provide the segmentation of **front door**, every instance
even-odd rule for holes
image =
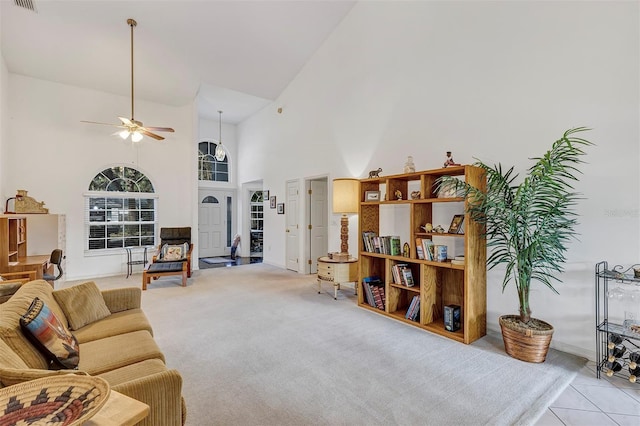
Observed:
[[[285,207],[286,225],[286,268],[294,271],[299,272],[299,262],[298,262],[300,250],[299,245],[299,219],[298,210],[299,184],[296,180],[287,182],[287,194]]]
[[[199,234],[198,245],[198,249],[199,257],[208,257],[223,256],[229,253],[229,249],[227,244],[228,238],[228,225],[230,225],[227,218],[228,210],[228,206],[231,200],[231,194],[224,191],[204,190],[200,190],[199,195],[200,201],[199,206],[198,229]]]

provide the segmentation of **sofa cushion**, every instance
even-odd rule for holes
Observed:
[[[35,297],[39,297],[62,322],[66,323],[66,317],[55,300],[52,295],[53,290],[50,284],[43,280],[35,280],[21,286],[11,298],[0,306],[0,339],[4,341],[26,364],[30,368],[43,369],[47,369],[49,363],[47,358],[30,342],[21,330],[20,322],[20,318],[28,309]]]
[[[151,326],[147,318],[142,309],[131,309],[111,314],[110,316],[87,325],[78,330],[74,331],[74,334],[79,343],[83,343],[117,335],[136,331],[145,330],[153,335]]]
[[[167,368],[163,361],[159,359],[151,359],[132,364],[106,372],[99,374],[98,376],[106,380],[112,387],[120,384],[129,382],[147,376],[162,372],[167,371]]]
[[[79,369],[85,371],[91,375],[95,375],[109,371],[146,360],[155,358],[164,361],[164,356],[157,345],[150,333],[146,331],[137,331],[109,337],[80,344],[80,351],[82,354],[79,365]]]
[[[77,330],[86,325],[109,316],[111,313],[107,306],[97,285],[92,281],[60,290],[53,291],[53,295],[56,300],[66,315],[69,325],[72,330]]]
[[[36,297],[27,310],[20,318],[20,323],[23,331],[34,344],[56,367],[61,368],[73,369],[77,367],[79,360],[79,346],[77,340],[69,331],[66,327],[40,298]]]
[[[0,340],[0,368],[7,367],[5,368],[10,368],[25,369],[29,367],[26,364],[3,340]]]

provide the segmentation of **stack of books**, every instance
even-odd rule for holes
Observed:
[[[415,284],[411,269],[409,268],[408,264],[404,263],[400,263],[392,266],[392,271],[394,279],[395,284],[403,285],[407,287],[413,287]]]
[[[398,236],[378,236],[374,231],[366,231],[362,233],[363,241],[363,245],[366,252],[378,253],[396,256],[402,256],[402,251],[400,237]]]
[[[455,256],[451,261],[452,264],[455,265],[464,265],[465,263],[465,258],[462,254],[461,256]]]
[[[420,297],[417,295],[413,297],[409,307],[406,314],[405,313],[405,318],[410,320],[413,321],[418,321],[420,309]]]
[[[363,280],[363,285],[364,293],[367,303],[371,306],[378,309],[385,310],[385,291],[384,284],[380,278],[375,276],[370,277],[365,277]]]

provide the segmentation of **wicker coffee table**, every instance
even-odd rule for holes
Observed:
[[[143,271],[142,282],[142,290],[146,290],[149,283],[150,285],[151,278],[156,279],[163,276],[182,275],[182,286],[186,288],[187,278],[187,264],[186,260],[181,262],[158,262],[149,264],[147,268]]]

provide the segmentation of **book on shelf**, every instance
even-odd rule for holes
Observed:
[[[417,321],[419,316],[420,308],[420,297],[417,295],[413,297],[408,309],[405,315],[405,318],[410,320],[413,321]]]
[[[465,257],[461,255],[459,256],[455,256],[451,261],[452,264],[455,265],[464,265],[465,263]]]
[[[363,283],[364,292],[366,303],[375,308],[379,309],[384,310],[385,302],[384,284],[378,276],[372,276],[363,278]]]
[[[423,246],[424,255],[426,260],[431,260],[431,261],[435,260],[435,246],[432,240],[427,238],[426,238],[422,240]]]
[[[407,267],[408,268],[404,268],[401,272],[402,272],[403,284],[408,287],[413,287],[415,284],[412,273],[411,269]]]
[[[422,238],[418,238],[420,237],[416,238],[416,252],[417,258],[423,260],[425,259],[423,246],[422,243]]]
[[[399,236],[391,236],[390,239],[390,254],[394,256],[398,256],[402,255],[401,241]]]

